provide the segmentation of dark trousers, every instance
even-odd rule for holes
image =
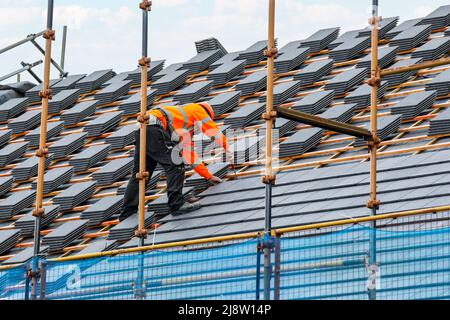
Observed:
[[[174,145],[170,138],[169,134],[162,128],[156,125],[147,126],[147,135],[146,158],[147,169],[150,179],[158,163],[164,168],[167,178],[167,182],[168,204],[171,212],[177,211],[184,203],[182,191],[185,175],[184,164],[178,165],[174,164],[171,158],[171,149]],[[124,203],[121,214],[127,216],[138,212],[139,196],[139,181],[136,179],[136,175],[139,171],[140,135],[138,130],[135,134],[136,138],[134,160],[134,169],[127,188],[124,199]]]

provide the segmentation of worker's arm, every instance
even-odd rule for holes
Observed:
[[[192,165],[194,169],[199,175],[203,177],[207,180],[210,180],[213,176],[207,168],[202,162],[198,155],[195,153],[192,141],[191,140],[190,135],[184,135],[182,144],[183,144],[182,154],[183,158],[188,164]]]

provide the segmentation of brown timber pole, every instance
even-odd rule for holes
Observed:
[[[43,87],[39,94],[42,99],[41,120],[40,133],[39,148],[36,153],[38,160],[38,170],[37,185],[35,209],[33,211],[33,216],[35,217],[33,259],[32,267],[29,275],[31,279],[31,300],[37,300],[37,288],[39,276],[39,264],[38,257],[40,250],[40,233],[41,219],[45,213],[43,206],[44,181],[45,167],[45,162],[48,155],[48,150],[46,145],[47,135],[48,105],[49,101],[52,97],[52,91],[49,86],[52,42],[55,40],[55,32],[53,29],[53,16],[54,0],[48,0],[47,17],[47,28],[43,35],[44,39],[46,39],[45,49],[44,72],[44,76]]]
[[[373,0],[372,16],[369,22],[372,26],[371,37],[371,76],[368,82],[371,88],[370,129],[371,127],[372,139],[368,142],[370,153],[370,199],[367,206],[371,211],[371,215],[375,216],[380,205],[380,201],[377,196],[377,152],[380,142],[377,132],[378,90],[381,82],[380,69],[378,63],[378,40],[379,36],[378,27],[381,19],[378,15],[378,0]],[[376,261],[376,224],[374,219],[371,223],[371,228],[369,242],[369,256],[367,268],[369,273],[368,290],[369,300],[376,300],[376,280],[378,271],[378,267]]]
[[[264,300],[270,300],[272,267],[271,264],[271,253],[274,242],[270,236],[271,232],[271,220],[272,198],[272,187],[275,183],[276,176],[273,174],[272,161],[272,129],[277,114],[273,107],[274,68],[274,60],[277,54],[277,49],[275,46],[274,24],[275,26],[275,0],[269,0],[268,42],[268,46],[264,53],[267,58],[267,82],[266,105],[266,112],[262,116],[266,123],[266,142],[265,165],[265,176],[261,179],[265,185],[266,194],[265,195],[265,235],[262,244],[264,251]]]
[[[145,202],[146,184],[149,177],[149,172],[147,171],[146,158],[147,128],[149,116],[147,114],[147,90],[148,69],[151,61],[148,55],[148,13],[151,9],[152,1],[144,0],[139,5],[139,7],[142,11],[142,56],[138,62],[141,68],[141,110],[137,120],[140,124],[139,166],[139,171],[136,175],[136,177],[139,181],[139,195],[138,218],[138,230],[136,231],[136,235],[139,239],[139,246],[144,246],[144,242],[147,236],[147,231],[145,227]],[[143,253],[142,252],[139,263],[138,277],[136,285],[136,296],[139,300],[145,298],[144,260]]]

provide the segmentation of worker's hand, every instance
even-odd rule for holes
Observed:
[[[211,184],[216,185],[222,183],[223,181],[222,179],[216,176],[213,176],[208,180]]]

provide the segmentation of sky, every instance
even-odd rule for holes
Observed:
[[[258,40],[266,39],[268,0],[153,0],[152,10],[149,14],[149,54],[153,60],[166,59],[166,65],[187,60],[195,55],[195,41],[215,36],[229,52],[243,50]],[[52,56],[56,61],[60,61],[62,30],[64,25],[68,26],[66,58],[66,70],[71,74],[81,74],[103,69],[112,69],[118,73],[124,71],[135,69],[141,54],[141,11],[138,7],[140,0],[55,0],[54,28],[56,33]],[[320,28],[341,26],[341,32],[367,26],[371,10],[371,0],[276,0],[276,35],[280,47],[288,42],[305,38]],[[45,21],[47,0],[0,0],[0,27],[2,34],[0,41],[0,48],[45,29]],[[426,15],[441,5],[447,5],[449,0],[380,0],[380,15],[385,17],[400,16],[401,21]],[[0,56],[0,76],[21,68],[20,61],[31,63],[44,58],[30,43]],[[36,73],[42,75],[42,67],[37,67]],[[29,76],[25,73],[21,79],[30,80]],[[54,68],[52,77],[58,76]],[[43,45],[41,38],[37,41]]]

